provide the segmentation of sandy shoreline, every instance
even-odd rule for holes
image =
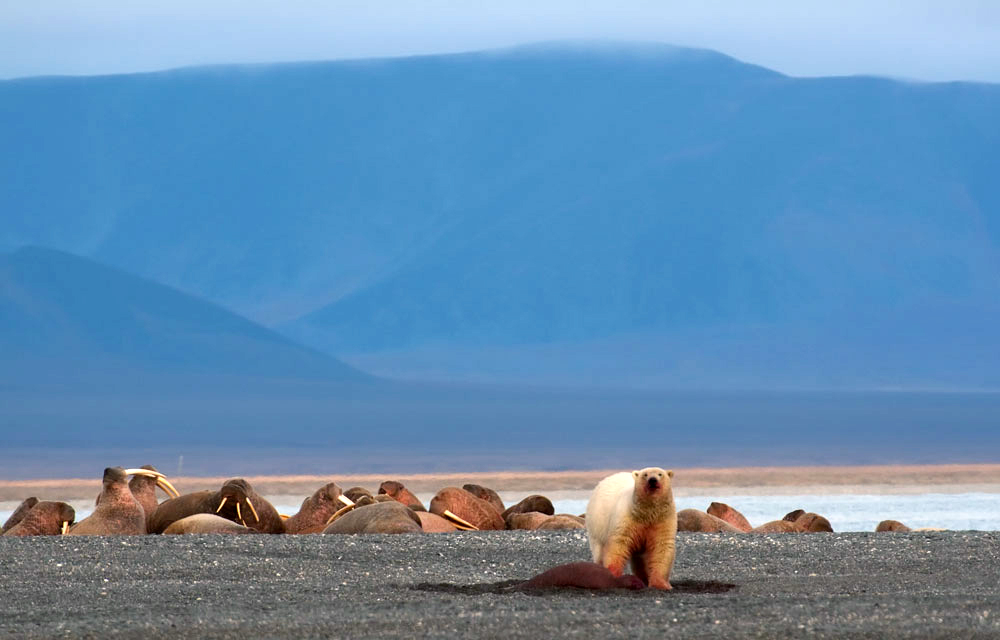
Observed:
[[[674,488],[677,495],[699,495],[704,494],[749,495],[793,493],[930,493],[1000,492],[1000,464],[948,464],[943,465],[909,465],[707,468],[675,469]],[[262,495],[307,495],[331,479],[343,487],[360,486],[375,490],[383,480],[399,480],[416,493],[434,492],[446,486],[476,483],[502,491],[572,491],[589,490],[602,478],[618,469],[584,471],[532,472],[513,471],[468,473],[311,475],[245,476]],[[28,496],[65,500],[91,498],[100,492],[100,476],[96,472],[94,478],[63,478],[24,480],[0,480],[0,501],[20,500]],[[183,493],[218,487],[227,477],[171,477],[172,483]]]

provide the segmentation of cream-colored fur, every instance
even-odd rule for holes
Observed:
[[[670,482],[674,472],[652,467],[637,471],[616,473],[604,479],[595,487],[587,507],[586,524],[593,560],[619,576],[623,573],[625,564],[631,561],[634,572],[652,587],[670,589],[669,576],[674,561],[677,520]],[[648,483],[651,477],[657,480],[657,489],[649,489]]]

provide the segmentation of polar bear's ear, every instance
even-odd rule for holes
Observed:
[[[632,471],[633,478],[638,478],[640,473],[638,470],[633,470],[635,471]]]
[[[674,471],[672,470],[668,470],[666,473],[668,477],[672,479],[674,476]]]

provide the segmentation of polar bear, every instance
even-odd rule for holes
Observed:
[[[636,471],[616,473],[603,479],[595,488],[588,503],[585,521],[594,562],[605,566],[616,576],[622,576],[627,561],[631,560],[632,572],[651,587],[661,589],[672,589],[669,579],[675,556],[675,540],[677,528],[677,516],[671,488],[672,471],[651,467]]]

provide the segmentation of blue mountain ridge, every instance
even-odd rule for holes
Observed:
[[[45,248],[27,247],[0,256],[0,380],[12,386],[38,387],[54,382],[84,384],[104,379],[119,387],[128,385],[136,374],[155,374],[161,383],[171,377],[208,376],[287,378],[297,380],[363,381],[369,377],[325,354],[300,346],[268,329],[203,300],[84,258]]]
[[[964,83],[907,83],[868,77],[795,79],[712,52],[655,45],[555,44],[490,52],[380,60],[203,68],[122,76],[27,79],[0,83],[0,146],[16,151],[0,155],[0,250],[35,243],[85,255],[219,303],[315,348],[381,374],[426,377],[663,385],[676,387],[995,388],[1000,385],[1000,255],[1000,86]]]

